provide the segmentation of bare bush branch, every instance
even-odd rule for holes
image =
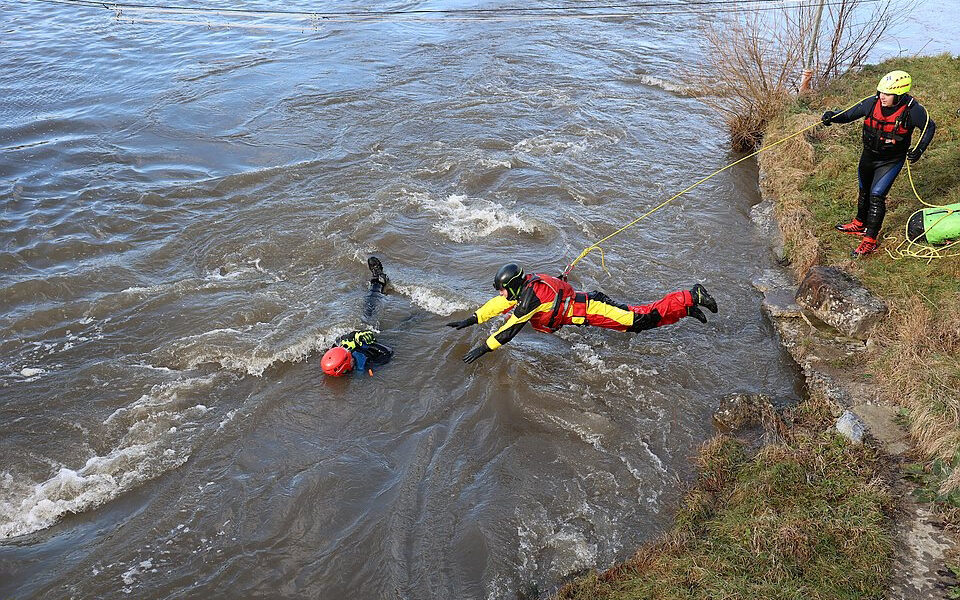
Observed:
[[[817,7],[806,4],[797,7],[785,7],[778,11],[761,12],[745,10],[711,22],[704,27],[703,37],[707,58],[706,68],[696,78],[710,97],[704,100],[727,116],[733,148],[747,151],[759,144],[766,122],[785,108],[798,90],[797,83],[814,35],[814,24]],[[821,87],[831,80],[861,67],[881,37],[906,15],[905,9],[894,10],[892,0],[877,3],[864,0],[839,0],[825,8],[817,43],[813,48],[812,65],[805,65],[814,72],[814,86]]]

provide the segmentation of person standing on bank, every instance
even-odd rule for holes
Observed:
[[[858,167],[859,192],[856,217],[849,222],[835,225],[839,232],[863,237],[860,243],[852,253],[853,258],[861,258],[877,250],[880,229],[886,212],[886,196],[907,159],[912,164],[920,158],[934,136],[936,126],[924,107],[908,94],[912,84],[910,74],[897,69],[885,75],[879,82],[876,95],[865,99],[853,107],[843,112],[825,111],[820,121],[826,126],[836,123],[848,123],[863,117],[863,149]],[[921,128],[920,138],[915,147],[910,148],[913,129]]]

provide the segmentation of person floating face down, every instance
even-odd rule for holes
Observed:
[[[908,94],[913,80],[907,72],[897,70],[886,74],[879,82],[876,95],[867,98],[844,112],[825,111],[820,119],[824,126],[829,126],[833,123],[847,123],[863,117],[863,149],[858,166],[859,191],[856,217],[849,222],[835,225],[839,232],[863,237],[860,243],[852,253],[854,258],[861,258],[877,250],[880,229],[886,212],[885,199],[906,160],[915,163],[930,144],[937,127],[923,106]],[[910,148],[912,133],[915,128],[921,128],[920,139],[914,148]]]
[[[369,371],[372,376],[371,367],[386,364],[393,357],[393,350],[384,344],[377,342],[375,332],[370,329],[352,331],[337,338],[334,346],[325,353],[321,360],[322,371],[330,376],[339,377],[355,371],[360,372]],[[372,275],[369,290],[364,300],[362,322],[368,325],[374,325],[374,318],[380,307],[389,278],[384,273],[381,261],[375,257],[370,257],[367,262]]]
[[[502,266],[495,276],[494,286],[500,294],[487,302],[468,318],[446,324],[450,327],[460,329],[486,321],[498,315],[513,311],[508,320],[480,346],[469,351],[463,358],[464,362],[471,363],[508,342],[529,322],[535,330],[551,334],[566,325],[588,325],[621,331],[637,333],[649,329],[675,323],[685,316],[693,317],[706,324],[707,320],[700,307],[704,307],[716,314],[718,310],[716,301],[699,282],[691,289],[674,292],[653,303],[645,305],[628,305],[616,302],[600,291],[578,292],[566,281],[544,274],[526,275],[518,265],[512,263]]]

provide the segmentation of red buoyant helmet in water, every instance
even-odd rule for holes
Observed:
[[[322,371],[328,375],[338,377],[350,372],[353,368],[353,359],[351,353],[345,348],[341,346],[336,346],[327,351],[324,355],[321,361]]]

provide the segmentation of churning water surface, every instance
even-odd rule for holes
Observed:
[[[491,332],[486,325],[458,332],[443,326],[492,296],[491,277],[501,263],[518,260],[530,271],[557,272],[586,246],[730,159],[720,115],[683,93],[677,65],[697,63],[699,15],[580,21],[329,23],[302,32],[116,22],[113,12],[63,5],[0,2],[0,196],[0,596],[7,598],[127,597],[502,598],[551,589],[571,572],[624,558],[667,525],[670,511],[692,471],[688,457],[713,431],[710,416],[719,396],[738,390],[794,398],[797,373],[776,342],[749,281],[772,264],[766,245],[750,226],[749,209],[757,200],[754,166],[735,167],[621,236],[606,249],[607,275],[594,254],[576,268],[573,283],[629,302],[647,301],[702,280],[722,308],[706,327],[692,320],[638,335],[569,327],[555,337],[524,331],[514,342],[468,367],[459,358]],[[337,335],[358,326],[369,253],[381,256],[394,285],[378,321],[382,340],[396,349],[394,362],[368,375],[329,380],[319,371],[319,356]],[[467,3],[398,4],[340,2],[325,10],[465,7]],[[296,8],[298,4],[260,2],[257,6]]]

